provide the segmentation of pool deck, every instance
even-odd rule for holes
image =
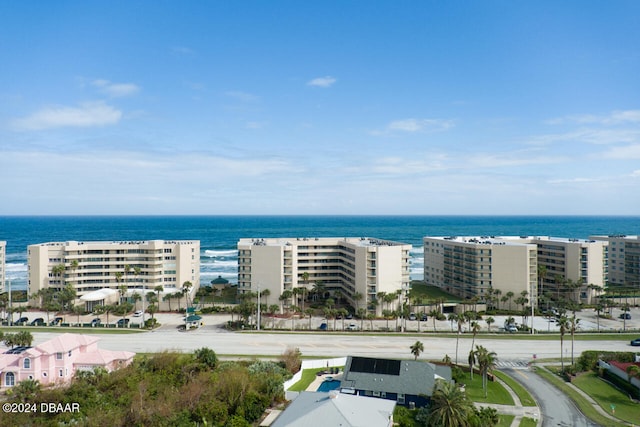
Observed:
[[[316,377],[314,381],[307,387],[306,391],[317,391],[320,385],[329,377],[335,380],[341,380],[343,376],[343,375],[342,371],[338,374],[324,374]]]

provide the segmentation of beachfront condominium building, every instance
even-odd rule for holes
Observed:
[[[569,300],[580,303],[590,304],[594,303],[594,298],[602,293],[608,279],[608,246],[606,242],[588,239],[545,237],[526,237],[525,239],[534,243],[538,246],[538,263],[543,274],[539,279],[541,295],[545,295],[547,300]]]
[[[155,291],[156,287],[162,287],[162,293],[179,292],[186,281],[192,283],[191,294],[199,287],[200,261],[200,242],[196,240],[180,241],[150,240],[148,241],[104,241],[82,242],[75,241],[42,243],[28,246],[28,293],[32,295],[45,288],[61,289],[68,284],[76,290],[78,298],[95,293],[97,300],[90,298],[90,302],[101,303],[100,295],[112,295],[124,284],[130,296],[135,292],[141,294]]]
[[[408,291],[410,284],[410,273],[409,264],[411,245],[392,241],[364,238],[297,238],[241,239],[238,243],[238,291],[242,293],[269,290],[270,300],[278,302],[285,291],[296,292],[288,302],[300,306],[303,298],[295,289],[303,289],[307,296],[313,294],[313,289],[334,297],[340,297],[356,308],[363,308],[380,315],[383,306],[377,303],[377,295],[381,292],[388,294]]]
[[[492,290],[500,290],[503,296],[511,292],[515,298],[520,297],[523,292],[527,292],[527,298],[537,302],[537,266],[536,245],[503,238],[489,237],[424,237],[424,277],[427,284],[439,287],[448,292],[465,299],[478,298],[480,302],[488,302]]]
[[[6,275],[5,271],[6,265],[6,241],[0,241],[0,293],[4,292],[5,286]]]
[[[500,290],[503,297],[510,291],[516,298],[526,291],[528,300],[533,296],[533,304],[540,304],[542,295],[553,300],[568,299],[576,302],[591,303],[593,298],[607,282],[607,244],[593,240],[532,236],[483,236],[479,237],[424,237],[425,262],[425,281],[464,298],[478,297],[484,301],[490,290]]]
[[[640,236],[636,235],[611,235],[605,236],[600,235],[596,236],[591,236],[591,239],[601,241],[607,242],[609,246],[609,265],[608,284],[612,289],[619,288],[623,288],[632,290],[636,292],[640,291]]]

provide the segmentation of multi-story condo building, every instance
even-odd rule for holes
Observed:
[[[6,266],[6,241],[0,241],[0,293],[4,292],[6,276],[5,270]]]
[[[272,238],[268,239],[241,239],[238,243],[238,289],[240,293],[269,290],[270,299],[277,301],[285,291],[292,291],[301,287],[310,292],[314,285],[320,282],[329,293],[335,296],[338,291],[352,306],[380,314],[382,309],[381,304],[377,304],[376,296],[381,292],[390,293],[408,291],[410,284],[410,273],[409,264],[411,245],[402,243],[370,238]]]
[[[199,287],[200,263],[200,241],[181,241],[149,240],[149,241],[79,242],[75,241],[42,243],[28,246],[28,291],[30,296],[44,288],[62,289],[67,283],[73,286],[79,298],[91,292],[107,289],[118,290],[123,284],[130,292],[134,291],[140,293],[154,291],[156,287],[162,286],[164,292],[172,292],[180,290],[185,282],[192,282],[191,294]]]
[[[440,287],[449,292],[462,298],[478,297],[480,301],[486,302],[491,290],[500,290],[504,296],[511,291],[517,299],[526,290],[528,299],[536,303],[538,297],[536,281],[537,277],[537,266],[536,245],[511,239],[481,236],[483,237],[424,237],[424,277],[427,284]]]
[[[464,298],[478,296],[482,301],[490,288],[501,291],[503,296],[510,291],[516,296],[526,291],[535,304],[539,303],[539,297],[546,295],[553,299],[567,298],[578,302],[591,303],[593,298],[606,285],[608,268],[608,244],[599,241],[539,236],[485,236],[481,237],[424,237],[425,263],[425,281]],[[538,272],[544,272],[544,277],[538,277]]]
[[[626,288],[640,290],[640,236],[636,235],[631,236],[623,235],[616,235],[602,236],[590,236],[591,239],[601,241],[608,242],[609,248],[609,264],[608,285],[613,288]]]
[[[541,293],[553,299],[565,298],[577,302],[592,304],[594,298],[601,293],[606,285],[608,276],[608,243],[600,241],[570,238],[542,237],[527,237],[521,239],[535,243],[538,247],[538,263],[544,273],[544,277],[539,278]]]

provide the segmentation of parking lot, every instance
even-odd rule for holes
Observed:
[[[295,315],[288,317],[273,317],[262,315],[261,329],[289,330],[370,331],[382,332],[387,331],[426,332],[443,332],[457,332],[457,325],[447,320],[440,321],[429,318],[425,321],[407,320],[403,323],[401,319],[388,319],[362,320],[357,318],[347,319],[327,319],[321,316],[309,318]],[[112,314],[78,316],[73,314],[55,314],[38,311],[22,312],[23,317],[27,319],[26,324],[29,325],[37,319],[42,319],[44,324],[50,324],[56,319],[60,322],[71,326],[94,327],[139,327],[142,321],[142,316],[132,314],[124,318]],[[594,309],[586,309],[575,314],[579,320],[577,327],[579,331],[589,331],[614,332],[635,330],[640,332],[640,308],[635,307],[629,313],[631,318],[627,320],[619,319],[623,311],[614,307],[611,319],[598,318]],[[489,316],[485,316],[477,322],[482,332],[505,332],[505,319],[512,317],[518,326],[523,322],[522,316],[511,316],[497,315],[493,316],[494,321],[490,326],[486,321]],[[202,328],[209,330],[222,329],[232,318],[231,314],[203,314],[202,319]],[[184,324],[184,315],[177,313],[156,313],[154,316],[160,324],[160,329],[174,329]],[[535,316],[533,324],[536,332],[559,332],[559,327],[554,318]],[[465,322],[462,329],[466,334],[469,330],[469,323]],[[14,314],[14,322],[19,319],[19,314]],[[527,317],[526,324],[531,326],[531,320]],[[145,314],[145,319],[150,318],[149,314]],[[233,319],[237,320],[239,316],[235,315]]]

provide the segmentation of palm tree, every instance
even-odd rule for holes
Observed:
[[[355,292],[353,295],[353,299],[355,303],[355,307],[356,313],[359,312],[359,301],[363,299],[363,294],[359,292]]]
[[[509,311],[511,311],[511,300],[515,294],[511,291],[510,291],[506,293],[506,297],[508,298],[509,304]]]
[[[309,317],[309,330],[311,330],[311,327],[312,317],[314,313],[314,311],[312,308],[308,308],[304,310],[303,313]]]
[[[357,311],[357,315],[358,317],[361,321],[361,326],[360,330],[362,331],[363,330],[363,326],[364,320],[366,316],[366,310],[363,308],[359,308]]]
[[[434,309],[430,311],[429,316],[431,316],[433,323],[433,331],[436,332],[436,319],[437,321],[440,316],[440,314],[439,310],[435,309]]]
[[[491,324],[495,323],[495,319],[493,317],[489,316],[485,321],[486,322],[488,327],[488,331],[491,332]]]
[[[431,398],[429,414],[426,425],[429,427],[468,427],[471,425],[469,420],[475,412],[473,404],[463,390],[454,383],[441,380],[437,380],[433,394]]]
[[[389,331],[389,321],[392,316],[392,311],[387,309],[383,309],[385,310],[382,310],[382,315],[385,320],[386,318],[386,330]]]
[[[458,358],[459,338],[462,331],[462,326],[464,325],[465,319],[464,315],[462,314],[457,314],[455,320],[457,324],[456,346],[456,356],[455,360],[457,365],[458,363]]]
[[[544,295],[544,281],[547,274],[547,267],[541,264],[538,264],[537,271],[539,283],[538,286],[538,295]]]
[[[574,364],[574,340],[575,332],[578,326],[580,319],[576,318],[575,313],[570,319],[570,331],[572,343],[571,346],[571,361],[572,367]]]
[[[595,310],[597,314],[597,319],[596,317],[597,323],[597,330],[599,333],[600,329],[600,320],[601,312],[605,310],[606,308],[605,304],[599,300],[595,308]]]
[[[494,289],[493,292],[494,297],[497,302],[499,302],[501,297],[500,296],[502,295],[502,291],[499,289]],[[498,311],[500,308],[498,303],[498,305]]]
[[[564,367],[563,346],[564,336],[567,330],[570,326],[569,324],[569,320],[566,316],[562,315],[558,320],[558,324],[560,329],[561,345],[561,369],[563,373],[564,371]]]
[[[412,345],[410,346],[411,354],[414,355],[414,359],[415,361],[424,350],[424,346],[422,342],[418,341],[417,341]]]
[[[185,281],[182,285],[182,290],[185,296],[185,301],[188,309],[190,301],[190,299],[189,301],[190,291],[193,286],[193,284],[189,281]]]
[[[482,346],[476,346],[475,357],[479,366],[480,371],[482,375],[483,383],[484,395],[486,399],[487,396],[487,382],[488,372],[493,369],[497,360],[497,355],[495,352],[491,352]]]
[[[142,300],[142,299],[141,295],[137,292],[134,292],[131,297],[133,299],[134,303],[134,307],[137,311],[137,302]]]
[[[158,307],[159,305],[160,300],[161,302],[160,293],[164,291],[164,287],[162,285],[158,285],[154,287],[154,291],[156,292],[156,298],[158,302]]]

